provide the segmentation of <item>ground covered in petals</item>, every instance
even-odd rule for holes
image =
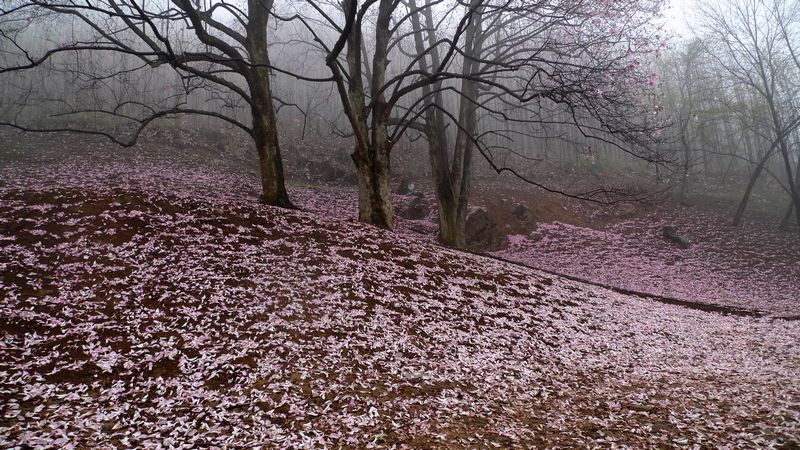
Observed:
[[[800,234],[795,230],[781,230],[773,220],[748,216],[740,227],[732,226],[729,212],[723,208],[679,207],[666,203],[647,207],[639,204],[634,213],[622,214],[561,199],[555,199],[520,189],[496,194],[475,196],[474,208],[483,208],[499,220],[498,232],[507,234],[507,243],[502,249],[489,251],[493,255],[539,269],[610,287],[707,307],[758,315],[800,319]],[[335,187],[324,191],[304,189],[293,192],[303,206],[317,213],[345,218],[356,217],[356,195],[353,189]],[[428,216],[418,220],[397,219],[397,230],[434,242],[437,234],[435,199],[429,194],[424,197],[430,209]],[[691,247],[686,249],[665,238],[662,231],[669,225],[692,241]],[[415,196],[395,195],[395,204],[401,209],[415,200]],[[510,211],[524,204],[528,212],[524,219],[517,218]]]
[[[613,223],[600,230],[558,222],[541,223],[528,234],[512,235],[509,247],[496,254],[513,260],[608,285],[651,294],[785,317],[800,318],[800,237],[797,233],[778,229],[776,225],[751,221],[739,228],[732,227],[727,217],[693,210],[667,211],[665,207],[641,216]],[[674,226],[691,236],[693,246],[685,250],[663,238],[662,226]]]
[[[120,163],[72,161],[33,167],[7,164],[0,172],[0,447],[117,448],[223,448],[509,448],[554,447],[794,448],[800,444],[800,321],[729,316],[654,302],[571,281],[512,264],[441,248],[425,239],[381,231],[349,221],[308,212],[279,210],[256,204],[254,179],[207,169],[135,160]],[[294,191],[301,205],[311,203],[312,191]]]

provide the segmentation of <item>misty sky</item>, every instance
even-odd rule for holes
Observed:
[[[681,39],[685,38],[692,34],[688,23],[692,16],[690,9],[694,2],[694,0],[670,0],[664,15],[666,19],[667,27],[667,31],[674,33]]]

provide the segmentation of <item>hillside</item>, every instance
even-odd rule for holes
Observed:
[[[484,257],[448,250],[411,235],[385,232],[337,218],[260,206],[250,195],[253,180],[189,166],[95,162],[89,175],[85,161],[68,161],[56,166],[24,167],[8,164],[0,172],[0,405],[0,447],[45,445],[63,448],[133,447],[392,448],[480,448],[583,447],[676,448],[763,447],[794,448],[800,444],[799,322],[720,315],[631,297]]]

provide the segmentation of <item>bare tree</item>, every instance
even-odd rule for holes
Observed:
[[[764,174],[768,175],[788,194],[788,185],[781,176],[782,166],[776,165],[774,156],[778,154],[778,141],[774,139],[767,105],[763,98],[751,89],[743,88],[740,82],[730,77],[720,76],[726,72],[710,54],[714,49],[708,47],[709,43],[697,39],[677,46],[670,57],[662,60],[662,70],[667,79],[663,87],[667,106],[674,125],[669,132],[672,139],[679,147],[678,151],[684,154],[680,189],[681,201],[685,202],[688,189],[688,173],[695,167],[701,167],[706,176],[721,175],[724,180],[734,167],[745,168],[749,179],[733,219],[734,226],[740,224],[756,184]],[[726,161],[724,172],[720,172],[722,167],[717,162],[722,159]]]
[[[660,124],[652,118],[652,105],[648,105],[642,91],[655,78],[644,70],[643,58],[653,53],[661,43],[649,26],[659,2],[600,2],[541,2],[481,0],[459,1],[344,1],[336,5],[311,0],[282,19],[301,21],[318,49],[324,52],[355,138],[353,157],[358,172],[360,220],[392,228],[389,161],[391,149],[409,129],[426,136],[439,208],[440,237],[444,243],[462,247],[473,152],[477,150],[497,173],[510,172],[525,179],[517,169],[501,164],[492,153],[499,148],[488,141],[490,136],[506,138],[533,122],[545,126],[570,124],[584,136],[655,162],[664,162],[664,158],[650,147],[632,148],[652,141]],[[571,195],[598,201],[607,199],[616,192],[608,188]],[[563,118],[555,121],[552,110],[561,107]],[[548,188],[530,178],[525,181]]]
[[[682,154],[681,181],[679,195],[680,203],[686,205],[688,201],[689,176],[692,170],[697,164],[696,157],[697,149],[694,142],[697,137],[697,123],[707,118],[702,114],[698,99],[699,92],[706,83],[704,69],[701,58],[704,54],[701,40],[693,40],[677,50],[672,58],[661,65],[663,74],[666,80],[663,87],[673,126],[671,131],[679,145]]]
[[[411,120],[424,119],[423,131],[428,143],[430,162],[437,202],[439,223],[439,238],[442,243],[461,248],[466,246],[465,231],[471,169],[475,135],[477,125],[479,64],[485,39],[482,33],[485,4],[477,0],[473,0],[469,6],[474,13],[469,22],[464,44],[457,116],[449,114],[456,121],[458,128],[452,153],[449,146],[447,133],[448,119],[444,99],[443,79],[422,87],[422,109],[425,115],[418,113]],[[430,0],[425,0],[426,8],[420,9],[415,0],[409,0],[409,11],[422,11],[422,14],[410,15],[414,36],[415,59],[421,72],[428,73],[441,66],[442,57],[439,52],[438,40]]]
[[[71,131],[104,135],[120,145],[132,146],[143,130],[156,119],[191,114],[212,117],[244,130],[253,139],[260,163],[262,202],[287,208],[292,206],[286,191],[270,79],[270,60],[268,50],[268,24],[274,0],[248,0],[244,2],[178,0],[145,2],[133,0],[7,0],[0,7],[0,42],[4,50],[0,73],[5,75],[57,67],[63,70],[86,71],[69,65],[70,57],[86,54],[94,61],[102,61],[110,55],[122,55],[130,67],[124,68],[114,63],[102,71],[81,73],[96,83],[102,83],[112,91],[112,102],[101,107],[94,105],[71,105],[60,115],[77,116],[88,113],[100,114],[125,125],[127,132],[120,136],[111,129],[93,129],[72,124],[35,126],[21,122],[19,115],[3,124],[31,131]],[[138,98],[121,98],[115,93],[133,73],[160,70],[167,65],[180,77],[184,90],[179,93],[163,93],[151,102]],[[62,27],[66,24],[80,28],[80,33],[65,34],[56,42],[43,42],[34,38],[46,27]],[[202,92],[224,108],[190,107],[186,102],[196,92]],[[223,106],[242,105],[249,110],[249,121],[239,120],[233,110]]]
[[[796,211],[800,210],[800,193],[795,182],[791,136],[800,125],[800,112],[797,108],[796,98],[800,95],[800,85],[797,81],[800,77],[800,44],[796,31],[797,7],[796,2],[781,0],[766,2],[758,0],[722,0],[702,4],[700,9],[704,22],[704,29],[713,45],[714,51],[710,53],[724,70],[725,75],[758,95],[764,101],[769,125],[769,141],[780,157],[783,165],[785,185]],[[800,211],[795,215],[800,225]],[[756,176],[761,172],[757,169]]]
[[[422,97],[411,120],[420,122],[429,147],[434,186],[438,202],[440,238],[444,244],[465,247],[465,228],[472,167],[472,155],[476,150],[496,173],[509,172],[529,183],[560,194],[592,201],[613,202],[623,197],[623,191],[615,188],[599,188],[581,192],[567,192],[526,176],[515,165],[502,163],[496,156],[502,150],[513,153],[524,151],[513,137],[531,137],[529,125],[543,129],[568,126],[576,129],[584,139],[626,152],[638,158],[657,163],[667,162],[665,156],[649,147],[662,125],[658,121],[644,122],[638,118],[652,115],[653,109],[644,102],[648,82],[654,85],[653,74],[645,71],[640,61],[651,56],[661,45],[650,26],[659,4],[643,2],[600,6],[589,2],[502,2],[474,0],[461,6],[471,14],[464,33],[464,42],[458,49],[461,70],[448,86],[439,81],[422,89]],[[426,0],[420,9],[415,0],[409,0],[409,11],[422,10],[423,14],[411,14],[416,51],[412,56],[422,73],[431,72],[441,63],[438,42],[445,40],[431,13],[433,1]],[[448,102],[443,91],[456,92],[456,102]],[[449,125],[457,129],[451,146],[447,131]],[[504,145],[490,144],[490,136],[505,141]]]
[[[392,229],[394,224],[390,180],[391,151],[407,129],[418,125],[402,115],[409,109],[401,104],[416,99],[421,90],[443,80],[454,78],[459,74],[449,72],[449,67],[459,54],[457,50],[462,40],[474,8],[469,8],[450,30],[449,38],[434,44],[446,48],[439,65],[431,72],[417,71],[415,60],[398,60],[393,67],[390,53],[397,52],[402,43],[413,39],[413,33],[405,32],[403,28],[413,16],[444,2],[438,1],[421,8],[410,10],[400,0],[372,0],[361,3],[355,0],[345,0],[338,2],[308,0],[291,12],[277,17],[283,21],[301,23],[306,33],[311,36],[309,44],[325,54],[325,60],[337,89],[355,141],[352,157],[356,167],[359,193],[359,217],[361,221]],[[456,6],[450,6],[447,11],[456,11]]]

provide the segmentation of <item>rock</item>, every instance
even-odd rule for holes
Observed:
[[[403,177],[400,182],[397,193],[401,195],[407,195],[411,194],[415,192],[415,183],[407,178],[408,177]]]
[[[496,251],[508,247],[508,237],[499,224],[491,217],[486,209],[482,208],[474,208],[468,215],[466,221],[466,240],[469,247],[477,250],[486,251]]]
[[[427,217],[431,208],[430,204],[421,193],[417,193],[410,198],[410,199],[399,206],[397,210],[397,214],[404,219],[413,220],[420,220]]]
[[[512,208],[511,213],[512,215],[519,220],[523,221],[528,219],[529,215],[529,210],[525,205],[521,204],[517,204]]]
[[[679,245],[681,248],[688,249],[692,247],[692,242],[689,238],[678,233],[676,228],[673,226],[664,226],[662,229],[663,236],[668,240]]]
[[[338,182],[345,178],[347,174],[344,170],[338,167],[329,161],[321,160],[310,160],[305,163],[304,172],[306,179],[327,182]]]

